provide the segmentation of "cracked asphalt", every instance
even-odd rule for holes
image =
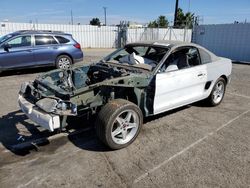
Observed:
[[[50,140],[36,151],[32,148],[21,152],[10,151],[11,146],[17,144],[16,139],[21,135],[27,140],[48,134],[28,120],[19,109],[17,103],[17,95],[22,82],[34,79],[37,75],[50,69],[34,69],[26,71],[4,73],[0,75],[0,188],[15,187],[101,187],[210,187],[250,187],[250,65],[233,64],[232,82],[228,85],[226,95],[223,102],[217,107],[207,107],[200,103],[190,105],[146,119],[140,135],[132,145],[124,149],[116,151],[110,151],[98,140],[93,129],[68,136],[57,136]],[[110,50],[85,49],[85,62],[96,60],[110,52]],[[86,121],[71,121],[72,128],[86,126]],[[93,121],[89,121],[87,126],[91,126]]]

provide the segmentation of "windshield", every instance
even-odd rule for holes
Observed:
[[[153,70],[158,64],[162,59],[168,51],[169,49],[165,47],[156,46],[144,45],[138,45],[132,46],[134,45],[129,45],[114,52],[105,58],[103,59],[107,62],[114,62],[126,65],[134,66],[139,67],[146,67],[151,70]]]
[[[8,35],[0,36],[0,43],[2,43],[15,35],[12,34],[6,34]]]

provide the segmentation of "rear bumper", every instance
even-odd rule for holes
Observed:
[[[74,63],[77,63],[83,61],[83,58],[77,58],[79,59],[74,59]]]
[[[77,51],[74,52],[76,53],[71,54],[73,58],[73,62],[76,63],[83,61],[84,55],[82,51],[81,50],[77,50]]]
[[[56,129],[60,128],[60,117],[57,115],[50,114],[40,110],[33,104],[26,100],[23,96],[19,95],[18,102],[21,109],[24,112],[28,118],[42,127],[52,132]]]

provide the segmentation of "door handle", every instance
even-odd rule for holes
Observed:
[[[207,74],[201,73],[196,76],[200,77],[205,76]]]
[[[33,52],[33,50],[27,50],[25,51],[32,52]]]

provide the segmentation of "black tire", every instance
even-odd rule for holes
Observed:
[[[220,77],[216,82],[214,85],[214,86],[209,96],[205,101],[209,106],[216,106],[220,104],[223,100],[225,94],[226,88],[226,82],[224,78]],[[214,93],[215,95],[216,89],[218,84],[222,84],[223,90],[221,98],[219,100],[215,100],[214,97]]]
[[[65,69],[69,69],[73,62],[71,58],[72,57],[70,57],[67,55],[61,55],[57,57],[56,60],[56,68]]]
[[[113,149],[120,149],[126,147],[132,143],[135,140],[139,133],[141,129],[143,122],[143,116],[141,111],[138,106],[126,100],[122,99],[115,99],[103,106],[97,117],[96,124],[95,122],[97,136],[98,136],[101,141],[110,148]],[[128,128],[126,131],[127,138],[126,139],[126,135],[124,140],[122,132],[115,136],[112,136],[112,130],[114,134],[114,132],[119,129],[124,132],[126,128]],[[131,128],[129,131],[129,124],[135,124],[137,125],[137,128]],[[130,115],[129,122],[126,121],[125,121],[129,113],[133,114],[131,115]],[[124,113],[128,113],[124,119],[120,117],[126,114]],[[123,125],[119,123],[121,118],[123,121]],[[129,140],[125,141],[128,138],[132,138]],[[118,141],[122,141],[119,144]],[[130,121],[135,121],[133,122],[130,123]],[[114,127],[116,127],[116,128],[114,131]],[[119,118],[119,121],[116,120]]]

